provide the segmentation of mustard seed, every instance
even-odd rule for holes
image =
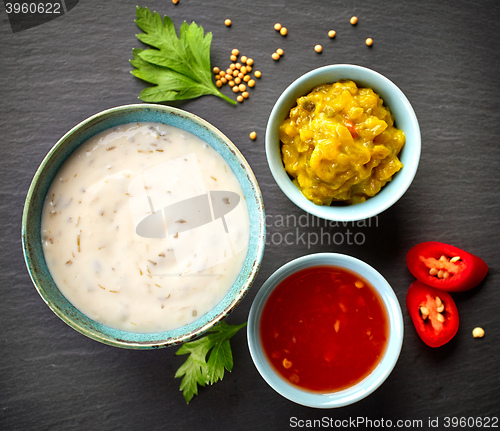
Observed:
[[[371,38],[367,38],[365,42],[367,46],[372,46],[373,44],[373,39]]]
[[[251,79],[250,75],[246,75],[243,77],[243,81],[245,82],[247,82]]]
[[[279,48],[276,52],[277,52],[279,56],[282,56],[284,53],[283,49]]]
[[[218,67],[214,67],[213,70],[214,73],[217,74],[220,72],[220,68]]]
[[[484,329],[480,327],[477,327],[473,329],[472,334],[474,338],[480,338],[484,337],[485,333]]]
[[[320,53],[321,53],[323,49],[321,45],[319,45],[319,44],[314,47],[315,52]]]
[[[239,54],[239,50],[237,49],[233,49],[231,52],[232,55],[238,56]]]
[[[244,97],[242,95],[238,95],[237,97],[237,101],[241,103],[242,102],[244,101]]]
[[[234,62],[237,60],[237,56],[233,55],[231,55],[230,58],[231,61]]]
[[[255,140],[257,137],[257,135],[255,131],[252,131],[249,135],[250,139]]]
[[[255,81],[252,79],[248,81],[248,86],[250,87],[254,87],[255,85]]]
[[[241,62],[244,63],[246,63],[248,58],[246,56],[242,56],[241,58]]]
[[[230,27],[232,23],[230,19],[226,19],[224,22],[224,24],[228,27]]]
[[[218,88],[222,87],[223,84],[221,80],[217,80],[216,83],[216,85]]]
[[[235,91],[235,93],[238,92],[239,92],[239,90],[238,86],[234,85],[232,88],[234,93]]]
[[[248,97],[249,99],[249,93],[246,91],[245,90],[242,94],[243,97],[247,99]]]
[[[352,16],[354,17],[351,17],[350,21],[351,25],[356,25],[358,22],[358,18],[356,16]]]
[[[234,79],[235,84],[239,85],[241,82],[241,78],[237,77]]]
[[[257,70],[257,71],[254,72],[255,77],[257,78],[261,78],[262,74],[261,72]]]
[[[273,60],[277,61],[277,59],[278,61],[280,57],[278,53],[276,52],[275,51],[272,55]]]
[[[287,34],[287,29],[286,27],[282,27],[280,30],[280,34],[283,36],[286,36]]]
[[[336,36],[336,32],[335,30],[331,30],[328,32],[328,36],[331,38],[334,38]]]
[[[251,58],[248,58],[246,62],[247,66],[252,66],[254,62],[255,61]]]
[[[276,23],[274,26],[274,28],[276,31],[280,31],[282,29],[282,25],[280,23]]]
[[[240,84],[238,87],[240,92],[244,92],[246,90],[246,86],[244,84]]]

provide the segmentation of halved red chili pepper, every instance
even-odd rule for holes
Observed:
[[[429,347],[439,347],[445,344],[453,338],[458,331],[459,323],[458,311],[455,303],[449,294],[445,292],[424,284],[419,281],[415,281],[410,287],[407,293],[406,302],[407,309],[419,336]]]
[[[488,272],[488,266],[482,259],[472,254],[451,245],[439,242],[430,241],[421,243],[412,248],[407,254],[407,264],[410,271],[417,279],[426,284],[442,290],[451,292],[468,290],[474,287],[482,281]]]

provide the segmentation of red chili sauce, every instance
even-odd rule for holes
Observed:
[[[335,392],[354,385],[370,374],[380,361],[387,347],[389,331],[388,315],[382,300],[373,287],[355,274],[340,268],[328,266],[317,266],[301,270],[288,277],[279,284],[270,295],[263,309],[260,324],[260,334],[264,351],[275,369],[286,380],[303,389],[324,393]]]

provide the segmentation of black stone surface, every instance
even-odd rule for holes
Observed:
[[[175,356],[175,348],[152,351],[122,350],[97,343],[72,330],[51,312],[33,288],[22,257],[20,234],[22,207],[31,180],[44,155],[66,131],[87,117],[106,108],[135,102],[144,84],[130,75],[132,48],[140,46],[134,21],[136,0],[84,0],[56,20],[13,34],[4,6],[0,3],[0,88],[1,92],[0,141],[0,263],[0,430],[283,430],[302,424],[293,420],[320,420],[324,426],[336,420],[392,420],[422,420],[409,429],[429,429],[429,420],[439,418],[439,429],[444,429],[446,417],[482,418],[500,415],[500,371],[499,234],[500,147],[498,143],[500,89],[498,48],[500,5],[497,1],[358,1],[240,0],[214,1],[181,0],[177,6],[166,0],[138,3],[170,16],[176,24],[194,21],[213,33],[212,64],[227,67],[231,48],[255,59],[255,67],[263,72],[248,101],[235,107],[215,97],[205,97],[177,105],[207,120],[224,132],[246,156],[261,185],[268,217],[268,242],[261,270],[249,294],[228,319],[228,323],[245,322],[254,296],[267,277],[282,264],[298,256],[323,251],[344,252],[369,262],[389,280],[403,307],[406,334],[400,360],[388,380],[371,396],[353,405],[335,410],[320,410],[299,406],[279,396],[261,378],[250,359],[245,332],[239,333],[232,341],[235,369],[220,382],[204,389],[186,406],[174,374],[185,358]],[[422,136],[422,155],[418,174],[404,198],[366,226],[293,226],[280,226],[279,219],[283,215],[304,216],[279,190],[268,169],[263,145],[267,118],[282,90],[297,77],[313,68],[334,63],[353,63],[372,68],[395,82],[409,98],[419,119]],[[423,240],[437,240],[457,245],[484,258],[491,267],[486,280],[472,291],[455,296],[461,319],[458,335],[445,347],[431,350],[419,340],[404,307],[405,293],[413,279],[405,265],[406,250]],[[344,244],[279,244],[280,235],[323,232]],[[472,339],[471,330],[480,325],[487,331],[483,340]],[[348,232],[364,239],[362,245],[347,245]],[[278,21],[289,29],[284,39],[272,27]],[[271,55],[279,46],[286,52],[279,62],[272,61]],[[338,31],[335,40],[326,37],[329,29]],[[252,129],[259,135],[255,142],[247,138]],[[348,23],[354,14],[360,19],[356,27]],[[323,44],[323,54],[314,53],[313,46]],[[370,49],[363,43],[368,36],[375,41]],[[226,18],[233,20],[230,28],[223,26]]]

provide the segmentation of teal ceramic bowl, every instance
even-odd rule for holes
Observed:
[[[35,175],[28,192],[25,204],[22,221],[22,245],[28,271],[35,286],[42,298],[54,313],[70,326],[88,337],[103,343],[124,348],[139,349],[151,349],[183,343],[201,334],[223,319],[240,301],[251,286],[260,266],[265,244],[265,217],[262,196],[255,177],[248,163],[233,143],[218,130],[203,119],[182,110],[165,106],[146,104],[138,104],[113,108],[97,114],[80,123],[63,136],[50,151],[42,162]],[[218,153],[222,155],[237,177],[243,190],[248,208],[250,224],[250,244],[242,270],[231,289],[215,308],[192,323],[174,330],[157,333],[135,333],[114,329],[95,322],[75,308],[61,293],[55,284],[45,262],[41,238],[41,214],[46,194],[57,171],[74,150],[91,137],[112,127],[133,122],[158,122],[177,127],[192,133],[213,147]]]
[[[266,151],[268,163],[272,174],[276,182],[286,196],[299,207],[311,214],[324,219],[338,221],[353,221],[370,218],[379,214],[397,202],[409,187],[417,171],[421,149],[421,141],[419,124],[411,104],[399,88],[392,82],[382,75],[370,69],[354,65],[343,64],[322,67],[311,71],[300,77],[289,86],[278,99],[269,117],[266,133]],[[332,83],[342,79],[351,79],[360,86],[371,88],[383,98],[385,105],[389,107],[395,119],[395,126],[405,132],[406,142],[400,154],[400,159],[404,166],[378,194],[359,204],[346,206],[320,206],[309,201],[293,183],[284,168],[281,157],[279,133],[279,127],[288,115],[290,109],[296,106],[296,99],[307,94],[319,84]]]
[[[250,353],[256,367],[263,378],[273,389],[284,397],[294,402],[305,406],[319,408],[333,408],[345,406],[356,402],[364,398],[373,392],[387,379],[397,362],[402,347],[404,327],[401,309],[396,295],[384,277],[371,266],[358,259],[347,255],[331,253],[318,253],[298,258],[284,265],[271,275],[261,288],[255,298],[250,311],[247,329],[247,334]],[[318,393],[305,390],[293,385],[278,374],[268,359],[262,347],[260,321],[265,304],[274,289],[287,277],[300,270],[317,266],[331,266],[343,268],[358,275],[369,283],[376,289],[386,308],[389,320],[389,339],[385,353],[376,368],[364,379],[350,388],[330,393]]]

